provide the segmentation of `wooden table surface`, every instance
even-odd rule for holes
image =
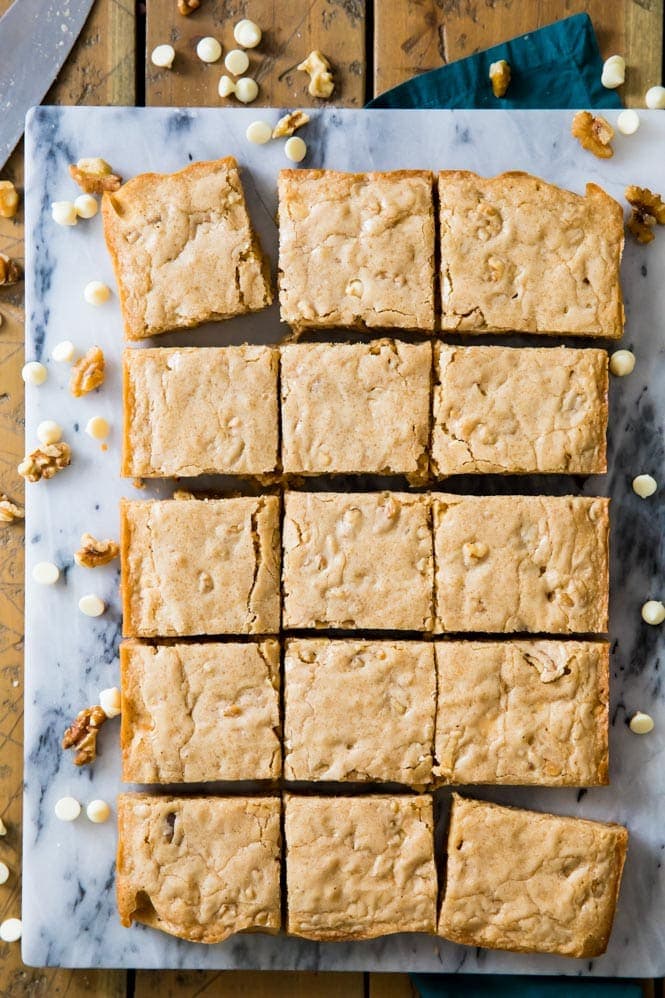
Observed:
[[[647,87],[662,81],[663,0],[373,0],[307,0],[202,0],[201,9],[186,19],[177,13],[175,0],[149,0],[148,5],[127,0],[96,0],[91,16],[45,103],[100,105],[220,105],[216,89],[222,66],[206,67],[193,52],[199,37],[214,34],[228,50],[232,45],[232,27],[242,17],[252,17],[263,29],[264,41],[251,55],[250,73],[261,83],[258,104],[302,107],[317,103],[307,95],[305,76],[294,69],[310,50],[318,47],[331,58],[339,84],[333,102],[359,108],[368,98],[414,75],[582,10],[591,13],[603,55],[623,53],[629,68],[623,95],[627,103],[639,105]],[[18,944],[0,944],[0,995],[120,998],[158,998],[206,996],[294,998],[406,998],[415,994],[406,975],[138,971],[80,971],[24,968]],[[0,920],[20,914],[20,841],[22,769],[23,531],[20,523],[0,527],[0,811],[9,833],[0,840],[0,857],[11,869],[10,881],[0,888]],[[23,284],[0,290],[0,490],[22,504],[24,486],[15,469],[23,454]],[[23,210],[14,220],[0,219],[0,252],[23,259]],[[173,72],[157,71],[145,58],[145,51],[162,42],[173,42],[179,54]],[[0,174],[23,188],[23,157],[20,145]],[[644,982],[645,995],[662,995],[661,983]],[[11,0],[0,0],[0,14],[10,6]]]

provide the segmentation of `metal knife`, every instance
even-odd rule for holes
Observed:
[[[13,4],[0,19],[0,168],[4,165],[24,131],[25,115],[31,107],[40,103],[62,67],[92,8],[94,0],[14,0]]]

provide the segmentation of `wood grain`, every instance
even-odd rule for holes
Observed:
[[[621,89],[621,95],[627,105],[643,105],[643,96],[648,87],[661,81],[663,30],[663,0],[587,0],[581,3],[570,0],[532,0],[528,3],[500,0],[412,0],[397,2],[374,0],[374,94],[379,94],[418,73],[441,66],[503,41],[582,11],[589,13],[595,27],[602,55],[623,54],[628,64],[626,85]]]
[[[263,30],[263,40],[256,49],[248,51],[250,66],[246,74],[256,79],[261,89],[255,105],[286,107],[324,105],[329,102],[314,99],[307,92],[309,78],[295,68],[314,49],[320,49],[332,62],[336,83],[332,104],[361,108],[365,100],[365,0],[288,0],[278,3],[273,0],[204,0],[200,9],[185,18],[177,12],[175,0],[150,0],[147,6],[146,104],[162,106],[240,106],[234,97],[220,99],[217,88],[221,75],[226,74],[223,59],[227,51],[238,47],[233,38],[233,27],[241,18],[251,17]],[[223,46],[222,59],[212,66],[201,63],[195,51],[198,40],[209,35],[217,38]],[[149,55],[155,46],[169,41],[177,51],[173,70],[159,70],[150,63]]]
[[[254,972],[232,971],[219,972],[141,971],[136,974],[134,997],[139,998],[298,998],[363,998],[364,990],[363,973]]]

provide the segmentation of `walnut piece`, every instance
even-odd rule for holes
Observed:
[[[310,121],[309,117],[303,110],[298,110],[287,114],[279,119],[272,133],[272,138],[290,137],[296,130],[305,125]]]
[[[103,352],[99,346],[93,346],[72,367],[70,382],[70,392],[75,397],[79,397],[90,392],[98,387],[104,382],[105,372],[105,361]]]
[[[579,111],[574,116],[571,127],[571,133],[580,143],[582,147],[593,153],[597,158],[609,158],[613,156],[613,149],[610,144],[614,134],[614,130],[607,120],[599,115],[594,116],[589,111]]]
[[[71,461],[71,449],[66,442],[62,441],[57,443],[46,445],[32,452],[26,456],[18,467],[18,473],[28,481],[33,483],[43,479],[50,479],[58,472],[70,465]]]
[[[12,181],[8,180],[0,180],[0,217],[10,219],[16,216],[19,200],[18,193]]]
[[[80,766],[93,762],[96,757],[96,746],[99,730],[106,720],[107,716],[100,705],[96,705],[84,709],[78,713],[73,723],[66,729],[61,743],[63,749],[76,748],[77,753],[74,759],[75,765]]]
[[[505,96],[511,81],[511,68],[509,63],[505,60],[500,60],[491,64],[489,71],[489,77],[491,82],[493,94],[497,98],[501,98]]]
[[[8,496],[0,493],[0,523],[11,523],[17,520],[24,518],[24,510],[11,501]]]
[[[184,16],[187,16],[200,7],[201,0],[178,0],[177,4],[177,8],[180,14]]]
[[[632,209],[632,213],[627,225],[628,229],[638,242],[645,244],[651,242],[654,238],[653,230],[656,224],[665,225],[665,205],[661,196],[646,188],[630,185],[625,189],[625,196]]]
[[[15,284],[22,278],[23,272],[20,264],[15,260],[0,252],[0,285],[10,285]]]
[[[335,86],[330,64],[325,55],[318,50],[313,50],[304,61],[297,66],[297,70],[305,72],[310,76],[308,91],[311,96],[327,100],[332,94]]]
[[[103,541],[97,540],[92,534],[84,533],[81,538],[81,548],[74,553],[74,558],[79,567],[94,568],[108,564],[119,555],[119,546],[116,542],[109,539]]]
[[[69,165],[69,172],[74,180],[85,193],[100,195],[106,191],[113,192],[118,190],[122,182],[122,178],[118,175],[114,174],[110,165],[104,160],[100,158],[88,158],[79,160],[77,164]]]

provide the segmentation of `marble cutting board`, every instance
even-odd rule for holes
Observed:
[[[591,961],[475,950],[428,937],[404,934],[361,943],[327,944],[261,935],[241,935],[215,946],[190,944],[142,927],[121,928],[114,906],[115,821],[99,826],[82,817],[72,825],[59,822],[52,811],[58,798],[69,793],[85,803],[100,796],[112,803],[121,788],[117,721],[109,722],[101,737],[101,755],[93,767],[77,770],[58,745],[65,726],[82,706],[95,702],[100,689],[118,683],[117,651],[120,633],[117,564],[89,572],[74,565],[72,555],[84,530],[102,537],[118,537],[118,498],[170,494],[168,487],[152,485],[140,492],[118,477],[121,418],[120,356],[123,344],[117,297],[96,310],[84,302],[81,289],[92,278],[114,284],[98,217],[70,229],[57,226],[50,218],[50,202],[76,196],[66,166],[84,156],[103,156],[125,177],[149,170],[174,171],[195,160],[234,154],[241,163],[250,211],[264,247],[276,261],[276,175],[287,163],[281,140],[260,148],[246,142],[245,127],[258,117],[274,123],[281,112],[264,109],[37,108],[29,114],[26,143],[26,265],[27,359],[44,361],[49,381],[26,391],[26,448],[36,447],[36,426],[43,418],[57,419],[73,449],[73,466],[49,482],[27,486],[26,545],[25,744],[23,959],[32,966],[175,968],[243,968],[535,973],[650,977],[665,974],[665,883],[661,866],[665,851],[665,692],[662,687],[665,630],[642,623],[639,606],[649,597],[663,598],[663,490],[645,502],[631,492],[632,476],[645,471],[664,481],[663,426],[665,419],[665,230],[646,248],[628,241],[622,270],[628,322],[623,343],[638,355],[634,374],[611,382],[610,475],[599,478],[464,479],[454,486],[467,491],[609,494],[612,498],[611,786],[588,791],[511,788],[473,790],[479,797],[522,806],[626,823],[632,835],[617,916],[607,955]],[[577,191],[594,180],[619,199],[629,182],[662,191],[665,113],[641,111],[642,125],[636,136],[615,138],[615,158],[602,162],[580,148],[569,134],[571,112],[359,111],[315,111],[303,134],[310,148],[304,166],[354,170],[410,168],[468,168],[487,175],[520,168]],[[283,332],[275,306],[267,312],[183,334],[158,337],[158,345],[276,342]],[[69,368],[49,359],[54,343],[69,338],[82,350],[97,342],[105,351],[109,371],[102,391],[73,400],[67,389]],[[88,418],[99,413],[113,425],[107,452],[83,432]],[[55,587],[39,587],[30,579],[34,563],[55,560],[62,576]],[[93,621],[78,612],[78,598],[91,591],[107,601],[107,614]],[[626,719],[638,708],[654,715],[656,730],[645,738],[631,734]],[[443,832],[449,794],[442,791],[439,838]]]

